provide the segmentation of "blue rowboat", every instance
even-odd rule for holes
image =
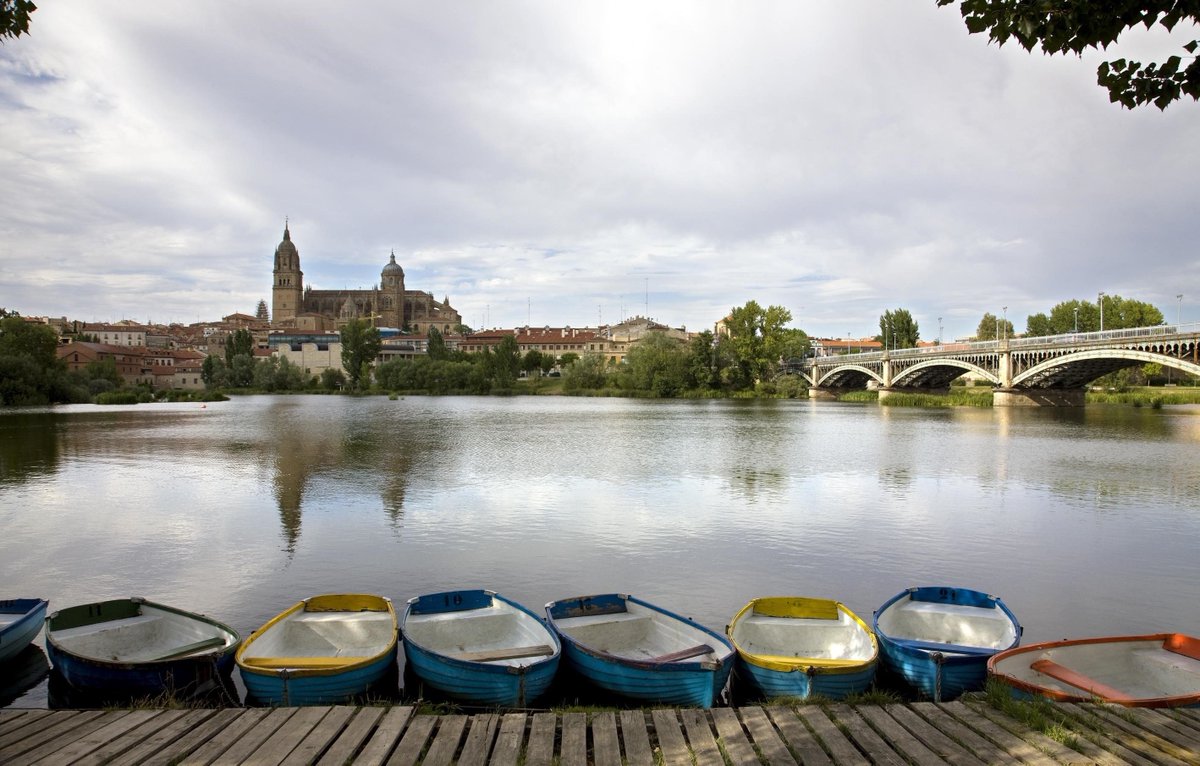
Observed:
[[[169,694],[186,698],[218,689],[229,678],[240,637],[233,629],[211,618],[135,597],[74,606],[51,613],[46,623],[47,653],[55,669],[71,687],[85,692],[126,697],[151,696]]]
[[[14,599],[0,600],[0,663],[13,658],[27,647],[41,630],[48,604],[45,599],[20,598]]]
[[[555,601],[545,605],[550,626],[560,636],[566,661],[578,674],[600,688],[635,699],[663,704],[711,707],[727,684],[735,652],[726,639],[714,631],[652,604],[625,594],[602,594]]]
[[[769,597],[752,600],[735,616],[726,631],[738,654],[735,669],[736,676],[749,682],[766,697],[794,697],[805,699],[815,696],[838,699],[866,690],[874,679],[879,652],[875,637],[865,623],[842,603],[833,600],[795,597]]]
[[[1017,646],[1023,630],[1014,615],[1001,599],[979,591],[947,587],[915,587],[901,592],[887,601],[874,614],[873,627],[878,639],[885,666],[902,677],[927,697],[935,701],[949,701],[968,691],[981,689],[986,681],[988,659],[999,652]]]
[[[530,610],[494,592],[486,590],[463,590],[418,596],[409,601],[400,624],[407,663],[423,683],[458,700],[477,704],[524,707],[544,693],[554,679],[561,654],[561,645],[556,635]]]
[[[327,704],[345,701],[365,693],[383,678],[396,661],[397,643],[397,618],[390,598],[364,594],[328,594],[303,600],[273,618],[249,636],[237,653],[236,660],[249,696],[256,703],[285,706]]]
[[[1041,696],[1060,702],[1079,702],[1098,701],[1132,707],[1166,708],[1171,707],[1200,708],[1200,638],[1177,633],[1071,639],[1034,644],[1001,652],[988,660],[989,674],[1009,687],[1014,698]]]

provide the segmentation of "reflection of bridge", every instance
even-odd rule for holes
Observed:
[[[954,379],[968,372],[995,387],[994,405],[1082,405],[1086,385],[1104,375],[1124,368],[1149,363],[1159,364],[1200,378],[1200,323],[1163,326],[954,344],[806,359],[800,370],[811,386],[810,395],[818,398],[831,396],[845,391],[877,386],[882,398],[893,392],[945,393]]]

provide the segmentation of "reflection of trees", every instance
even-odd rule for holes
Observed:
[[[38,475],[52,474],[57,471],[60,454],[60,432],[55,423],[56,417],[52,412],[22,414],[6,414],[0,417],[0,482],[21,482]]]

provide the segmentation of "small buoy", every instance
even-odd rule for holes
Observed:
[[[206,409],[207,404],[201,404],[201,409]]]

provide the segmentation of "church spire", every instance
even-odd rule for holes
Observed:
[[[287,216],[285,216],[285,228],[283,236],[283,241],[290,241],[289,221]]]

